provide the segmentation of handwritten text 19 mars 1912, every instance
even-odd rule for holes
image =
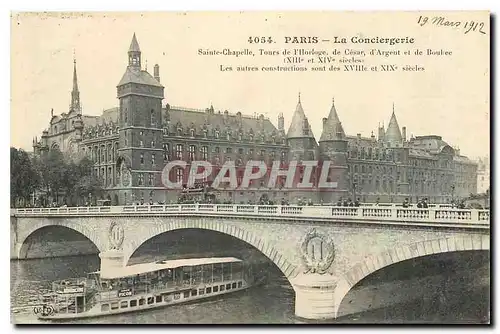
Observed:
[[[442,27],[459,28],[463,28],[464,34],[468,34],[470,32],[477,32],[483,34],[487,33],[483,30],[485,25],[484,22],[479,22],[471,20],[464,21],[460,21],[448,20],[447,18],[440,16],[431,17],[423,16],[419,16],[417,23],[421,26],[429,25]]]

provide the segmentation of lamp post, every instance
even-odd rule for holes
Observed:
[[[353,201],[356,201],[356,188],[357,184],[355,179],[353,182]]]
[[[454,202],[454,197],[455,185],[451,185],[451,200],[453,204]]]

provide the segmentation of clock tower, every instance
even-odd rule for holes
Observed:
[[[164,199],[164,192],[161,183],[161,173],[163,168],[162,149],[163,135],[162,128],[162,101],[164,97],[164,87],[154,77],[141,67],[141,53],[137,39],[134,33],[128,52],[128,65],[122,78],[117,86],[117,96],[119,100],[119,156],[117,163],[120,176],[120,190],[119,200],[121,204],[137,203],[155,201],[160,201]]]

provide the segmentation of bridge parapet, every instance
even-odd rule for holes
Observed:
[[[490,219],[489,210],[465,209],[456,209],[445,207],[435,207],[423,209],[419,208],[406,208],[398,206],[370,206],[350,207],[328,206],[292,206],[270,205],[244,205],[222,204],[179,204],[175,205],[151,205],[129,206],[83,207],[35,208],[12,209],[11,216],[40,216],[44,217],[57,216],[112,216],[145,215],[159,215],[163,216],[176,215],[190,215],[241,216],[282,219],[299,218],[307,220],[312,219],[347,222],[352,221],[361,222],[404,223],[451,224],[462,226],[469,225],[488,228]]]

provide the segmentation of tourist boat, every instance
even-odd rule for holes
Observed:
[[[220,257],[216,258],[197,258],[159,261],[128,266],[109,271],[103,276],[100,271],[89,273],[86,278],[70,279],[53,282],[52,287],[52,292],[41,296],[41,303],[34,311],[39,319],[56,320],[94,317],[146,310],[218,296],[242,290],[251,286],[253,282],[250,265],[246,266],[242,260],[232,257]]]

